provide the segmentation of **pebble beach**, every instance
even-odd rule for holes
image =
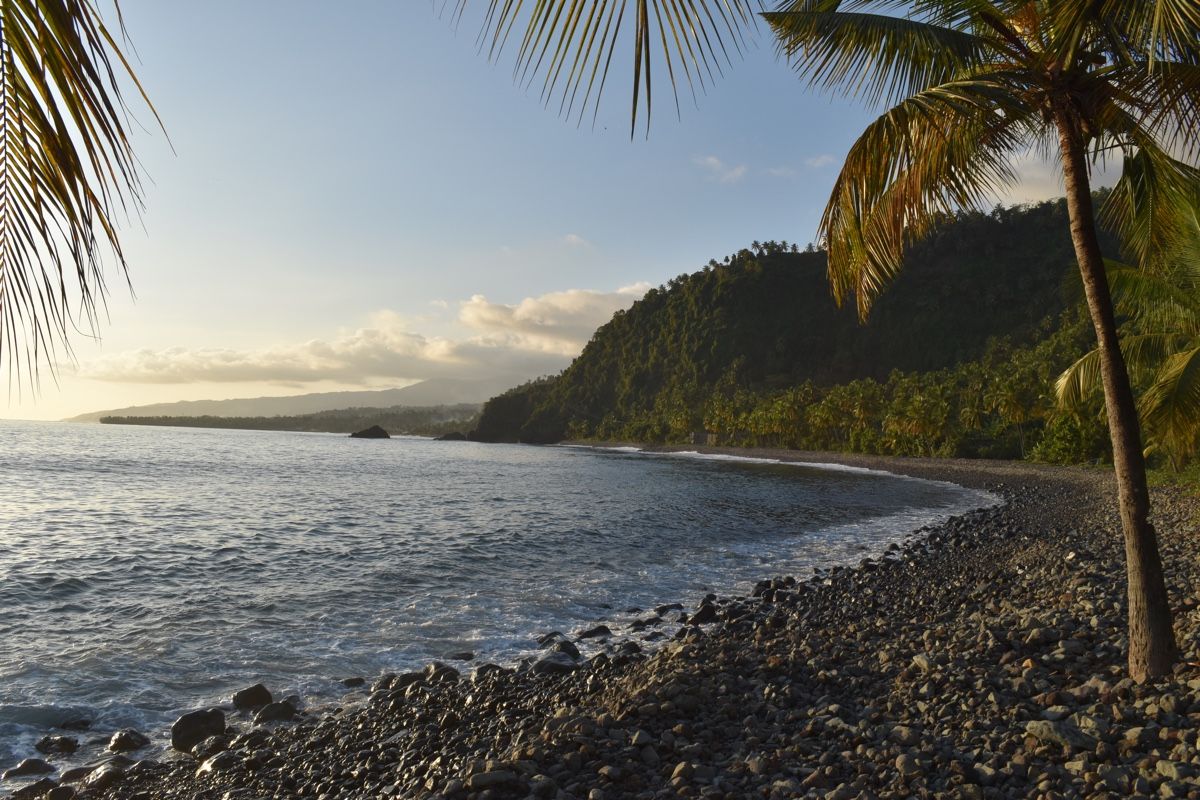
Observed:
[[[1149,686],[1125,679],[1124,562],[1111,475],[1105,470],[969,461],[875,458],[787,452],[717,450],[713,452],[860,466],[991,491],[1005,502],[914,533],[906,544],[853,567],[793,576],[765,576],[748,596],[708,597],[697,607],[648,607],[634,623],[543,634],[544,655],[519,665],[430,663],[424,670],[349,680],[342,705],[306,711],[300,698],[281,700],[259,692],[217,709],[199,709],[178,731],[175,753],[152,759],[139,757],[136,739],[84,767],[59,772],[54,759],[88,738],[86,732],[60,731],[45,741],[43,763],[0,784],[22,798],[451,798],[455,800],[667,798],[938,798],[1200,797],[1200,547],[1197,502],[1180,489],[1155,490],[1154,510],[1182,656],[1173,677]]]

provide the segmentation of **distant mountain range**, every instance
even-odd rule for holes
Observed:
[[[179,416],[262,417],[312,414],[317,412],[359,407],[433,406],[482,403],[522,382],[522,377],[480,379],[432,379],[398,389],[314,393],[292,396],[170,402],[90,412],[68,419],[74,422],[97,422],[104,416]]]

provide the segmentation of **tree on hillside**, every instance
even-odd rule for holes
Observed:
[[[1169,672],[1177,653],[1155,532],[1148,519],[1149,497],[1134,398],[1121,350],[1095,224],[1090,170],[1105,158],[1122,155],[1124,174],[1103,211],[1144,264],[1156,261],[1175,244],[1187,216],[1193,215],[1200,127],[1200,4],[1185,0],[783,0],[766,17],[786,57],[811,86],[891,107],[855,141],[837,180],[820,228],[829,252],[829,277],[839,302],[853,297],[862,316],[902,266],[904,249],[958,208],[977,207],[1017,180],[1012,160],[1033,147],[1056,159],[1063,169],[1072,238],[1097,341],[1120,503],[1128,571],[1129,669],[1138,681]],[[643,94],[649,111],[651,49],[660,43],[670,83],[703,81],[728,55],[725,38],[738,42],[753,4],[745,0],[678,3],[569,0],[531,2],[490,0],[484,36],[497,51],[523,14],[529,11],[517,61],[520,76],[543,74],[546,98],[560,90],[564,110],[599,96],[626,16],[634,29],[634,120]]]
[[[79,325],[73,305],[86,326],[94,330],[106,293],[104,259],[111,255],[123,275],[126,265],[117,234],[120,216],[141,204],[139,169],[127,135],[128,111],[119,85],[124,78],[146,100],[145,95],[93,0],[3,0],[0,4],[0,364],[6,365],[9,378],[20,383],[23,366],[35,387],[40,365],[53,367],[58,347],[70,352],[68,333]]]

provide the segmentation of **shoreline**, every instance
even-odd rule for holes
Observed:
[[[750,598],[718,598],[686,612],[705,621],[701,627],[681,625],[671,642],[649,657],[631,651],[555,674],[491,667],[470,676],[440,670],[377,682],[364,702],[289,726],[248,729],[222,743],[228,752],[201,765],[188,757],[118,768],[124,775],[105,792],[85,790],[86,797],[217,797],[232,789],[256,796],[515,797],[821,797],[898,796],[920,789],[936,796],[1027,796],[1028,790],[1071,793],[1085,788],[1122,793],[1144,789],[1191,793],[1188,751],[1197,741],[1181,736],[1173,775],[1160,774],[1148,740],[1149,778],[1111,753],[1108,777],[1096,773],[1098,754],[1075,771],[1083,742],[1105,752],[1131,740],[1072,719],[1074,705],[1106,692],[1115,700],[1160,694],[1162,688],[1122,685],[1120,598],[1087,598],[1092,617],[1062,602],[1064,585],[1075,595],[1114,594],[1113,546],[1119,546],[1107,472],[1021,464],[681,446],[668,450],[856,466],[999,492],[1006,503],[952,519],[885,558],[795,581],[766,578]],[[991,718],[1011,733],[965,759],[954,735],[937,729],[945,691],[968,678],[978,685],[954,698],[965,708],[1007,692],[1016,717],[994,704]],[[1168,689],[1186,697],[1140,704],[1191,733],[1200,711],[1200,672],[1189,666]],[[1175,553],[1191,522],[1161,520],[1165,550]],[[1195,661],[1195,615],[1177,617],[1191,635],[1181,643],[1189,660]],[[990,717],[972,708],[963,736]],[[1098,676],[1105,689],[1074,691],[1071,678],[1081,685]],[[1172,580],[1174,601],[1185,583]],[[1018,685],[1004,685],[1015,666]],[[1027,769],[1011,770],[1019,753]]]

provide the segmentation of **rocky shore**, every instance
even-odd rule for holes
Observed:
[[[708,598],[696,608],[652,608],[628,630],[598,629],[545,638],[546,656],[520,670],[484,664],[467,673],[437,663],[420,672],[384,676],[348,695],[344,706],[319,715],[284,714],[254,723],[260,711],[224,709],[219,728],[211,709],[196,717],[209,727],[178,742],[193,751],[157,762],[137,761],[137,749],[73,776],[51,774],[25,796],[136,798],[508,798],[605,798],[1200,797],[1200,622],[1198,512],[1194,499],[1176,490],[1157,490],[1154,504],[1183,657],[1172,679],[1141,687],[1124,678],[1124,565],[1115,504],[1106,471],[973,462],[862,458],[754,451],[801,460],[832,460],[987,489],[1003,496],[1005,505],[968,514],[915,534],[907,545],[854,568],[764,580],[749,597]],[[612,645],[587,661],[576,658],[574,643],[584,634]],[[646,639],[667,638],[654,653],[645,652]]]

